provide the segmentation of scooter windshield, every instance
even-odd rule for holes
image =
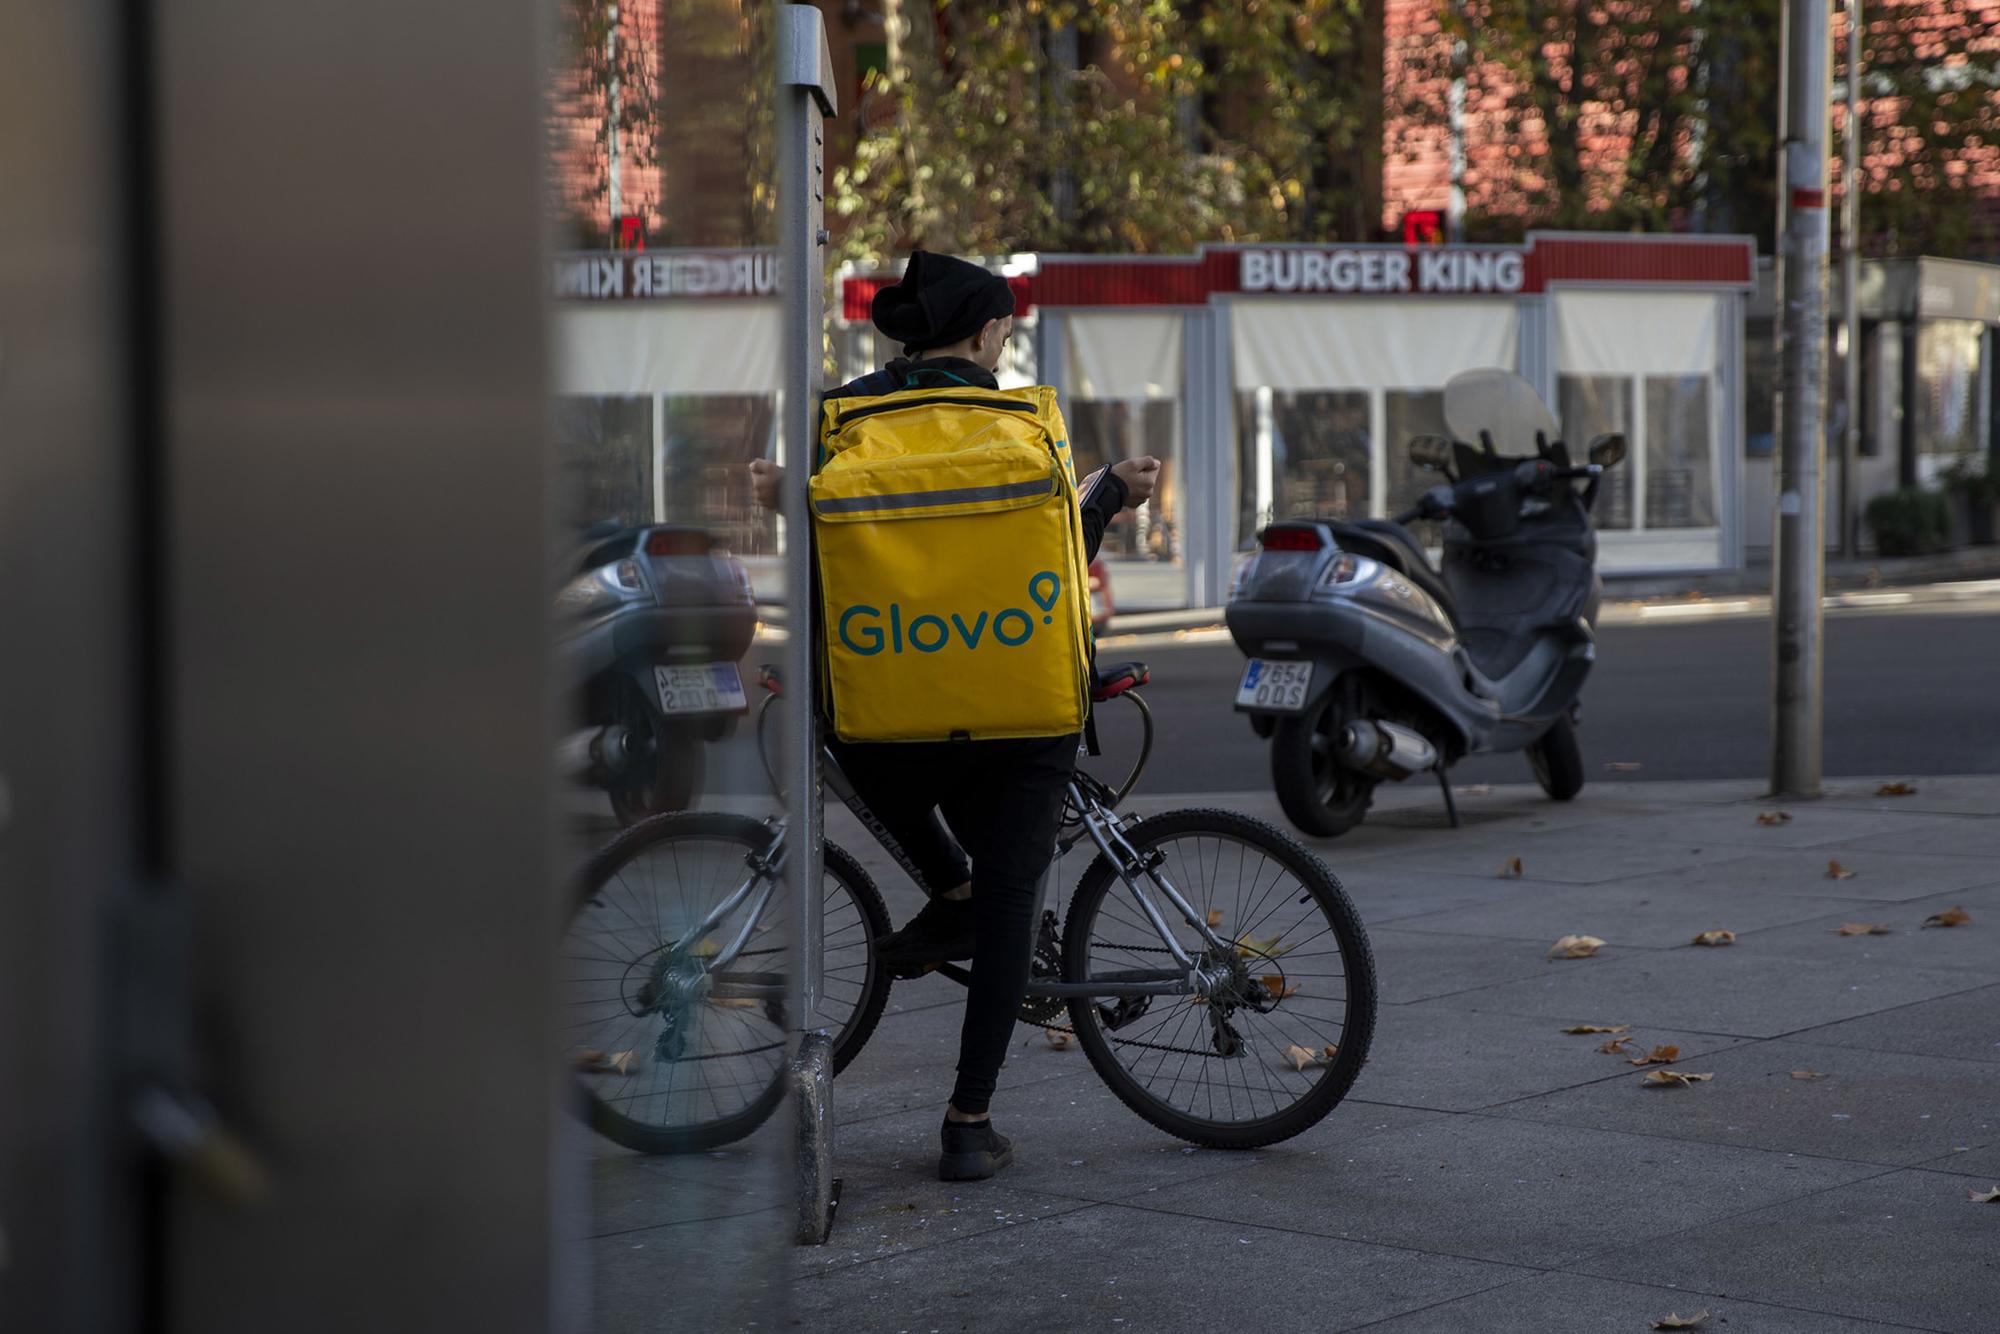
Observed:
[[[1499,369],[1478,369],[1459,373],[1447,383],[1442,394],[1445,421],[1457,440],[1477,445],[1482,429],[1489,432],[1496,448],[1505,454],[1533,455],[1537,430],[1552,443],[1560,434],[1554,417],[1534,387],[1515,373]]]

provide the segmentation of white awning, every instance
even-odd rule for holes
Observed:
[[[1179,313],[1070,314],[1065,321],[1069,351],[1069,397],[1083,399],[1179,399],[1184,375],[1183,318]]]
[[[1709,293],[1666,293],[1622,291],[1559,292],[1552,300],[1556,334],[1556,366],[1558,373],[1585,375],[1714,375],[1717,369],[1719,313],[1723,298]]]
[[[1236,387],[1243,389],[1264,386],[1282,390],[1437,387],[1462,370],[1491,367],[1515,371],[1518,345],[1516,306],[1512,300],[1309,300],[1291,299],[1240,299],[1230,304]]]

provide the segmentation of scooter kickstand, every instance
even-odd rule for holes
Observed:
[[[1437,776],[1451,827],[1455,829],[1462,826],[1445,768],[1441,766],[1435,766],[1434,771]]]

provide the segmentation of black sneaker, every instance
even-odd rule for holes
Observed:
[[[892,974],[913,976],[940,962],[971,959],[974,952],[974,922],[973,905],[970,899],[952,900],[939,897],[931,899],[909,923],[877,942],[877,960]]]
[[[942,1152],[939,1163],[939,1179],[946,1181],[967,1181],[988,1179],[1012,1163],[1012,1142],[997,1132],[989,1119],[977,1122],[955,1122],[947,1118],[941,1128]]]

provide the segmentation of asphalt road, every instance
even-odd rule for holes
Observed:
[[[1912,608],[1830,616],[1826,623],[1826,772],[1829,776],[2000,772],[2000,615],[1990,608]],[[1602,627],[1599,662],[1584,693],[1581,738],[1591,782],[1764,777],[1769,769],[1770,627],[1764,618]],[[1159,734],[1143,787],[1152,792],[1225,791],[1268,787],[1268,747],[1230,707],[1243,658],[1229,642],[1145,643],[1105,646],[1100,657],[1143,658],[1155,676],[1145,691]],[[1457,783],[1528,781],[1524,757],[1476,756],[1452,770]],[[1107,753],[1123,753],[1133,733],[1119,708],[1101,709]],[[1610,770],[1612,761],[1638,768]]]

